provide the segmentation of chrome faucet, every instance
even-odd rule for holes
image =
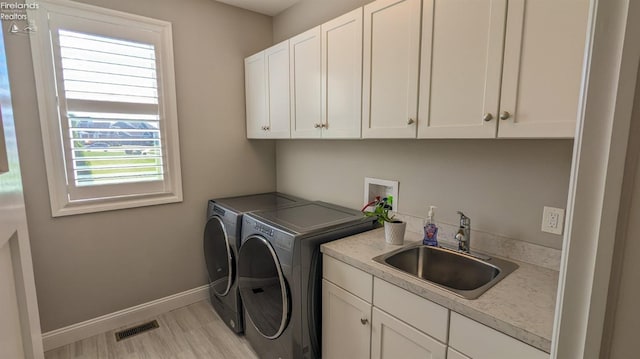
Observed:
[[[460,215],[460,226],[455,238],[458,242],[458,250],[466,253],[470,253],[470,218],[464,215],[461,211],[456,212]]]

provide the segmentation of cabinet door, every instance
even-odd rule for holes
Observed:
[[[505,0],[425,0],[423,6],[422,46],[418,134],[418,138],[495,138],[497,129],[502,63],[502,53],[507,5]]]
[[[322,68],[322,118],[324,126],[323,131],[323,138],[359,138],[361,126],[362,92],[362,7],[341,16],[322,25],[321,24],[322,40],[321,50],[322,54],[321,64]]]
[[[366,138],[416,138],[416,132],[419,64],[421,0],[379,0],[364,6],[364,44],[363,67],[363,107],[362,136]]]
[[[504,58],[501,105],[501,111],[510,113],[499,124],[498,137],[561,137],[570,138],[574,136],[580,98],[589,4],[589,0],[510,0],[508,9]]]
[[[438,341],[397,319],[374,307],[373,311],[371,359],[394,359],[398,358],[409,359],[445,359],[446,353],[446,345]]]
[[[327,358],[369,358],[370,354],[371,332],[370,322],[371,312],[371,304],[364,301],[328,281],[323,278],[322,311],[322,357]]]
[[[270,48],[265,50],[265,58],[267,81],[267,101],[268,111],[267,138],[290,138],[290,118],[289,65],[289,45],[287,40]]]
[[[291,138],[319,138],[321,134],[322,115],[321,110],[321,35],[320,26],[312,29],[294,37],[289,40],[290,72],[291,107]]]
[[[245,59],[245,86],[246,108],[246,124],[247,138],[267,138],[265,127],[268,123],[266,94],[265,60],[264,51],[262,51]]]

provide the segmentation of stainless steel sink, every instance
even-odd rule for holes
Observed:
[[[517,264],[497,258],[490,258],[482,260],[460,252],[438,247],[425,246],[420,244],[400,249],[374,258],[378,262],[445,289],[466,299],[476,299],[491,287],[518,268]]]

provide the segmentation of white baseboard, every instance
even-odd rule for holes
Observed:
[[[108,331],[154,317],[172,310],[177,309],[209,298],[209,286],[205,285],[196,288],[152,301],[92,319],[48,332],[44,333],[42,337],[45,351],[57,348]]]

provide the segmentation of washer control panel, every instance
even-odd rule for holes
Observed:
[[[268,236],[271,236],[271,238],[274,234],[274,229],[270,227],[256,222],[254,226],[254,229],[259,232]]]

